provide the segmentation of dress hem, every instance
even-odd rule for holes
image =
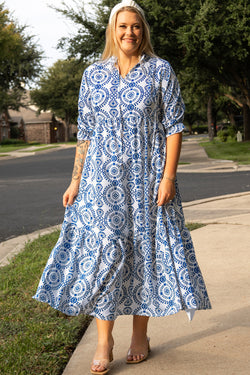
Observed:
[[[42,301],[38,298],[35,296],[31,297],[39,302],[45,303],[55,310],[59,311],[65,315],[75,317],[73,316],[86,315],[91,316],[97,318],[101,320],[109,321],[113,321],[117,319],[120,316],[136,316],[134,315],[141,316],[146,316],[150,318],[163,317],[174,315],[182,311],[186,312],[190,321],[192,321],[194,316],[194,312],[204,310],[209,310],[213,308],[211,306],[205,307],[199,307],[190,309],[186,308],[181,308],[176,311],[166,314],[159,315],[153,314],[150,315],[137,313],[117,313],[113,319],[105,319],[98,314],[94,312],[89,312],[84,313],[84,311],[81,311],[77,314],[66,314],[62,309],[53,307],[49,302]],[[194,310],[193,314],[190,315],[190,310]]]

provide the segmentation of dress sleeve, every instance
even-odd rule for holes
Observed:
[[[170,65],[165,71],[162,78],[162,91],[161,120],[166,133],[166,137],[167,137],[173,134],[182,132],[184,128],[183,122],[184,116],[184,112],[185,108],[183,100],[181,96],[180,87],[176,75]]]
[[[79,93],[78,108],[78,127],[77,140],[90,140],[92,133],[94,129],[95,121],[91,100],[91,94],[89,86],[88,70],[84,70]]]

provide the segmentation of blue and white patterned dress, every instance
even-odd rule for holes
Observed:
[[[176,182],[177,195],[170,203],[157,207],[157,194],[165,163],[165,151],[166,137],[182,131],[184,127],[182,123],[184,108],[177,79],[169,63],[159,58],[143,55],[139,63],[123,78],[116,67],[114,58],[92,64],[84,71],[79,97],[78,140],[91,140],[83,169],[79,192],[73,205],[67,207],[60,236],[50,256],[40,281],[35,299],[46,303],[68,315],[89,314],[105,320],[113,320],[119,315],[165,316],[176,313],[180,310],[199,309],[207,309],[211,307],[202,275],[197,263],[189,231],[185,228],[180,196]]]

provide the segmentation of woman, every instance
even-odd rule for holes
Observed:
[[[137,363],[146,359],[149,351],[149,341],[146,335],[149,316],[166,316],[185,309],[192,319],[195,310],[211,308],[205,285],[196,260],[190,235],[184,224],[183,214],[176,179],[176,172],[181,146],[184,108],[177,79],[169,63],[155,56],[150,43],[149,29],[142,10],[134,1],[126,0],[114,7],[111,13],[106,35],[106,44],[102,61],[90,65],[84,72],[79,97],[78,140],[72,182],[63,197],[63,203],[66,208],[65,216],[60,237],[50,256],[34,298],[47,303],[68,315],[89,314],[95,316],[98,330],[98,344],[91,367],[92,374],[106,374],[112,357],[113,340],[112,331],[117,315],[133,315],[133,330],[130,348],[127,357],[127,363]]]

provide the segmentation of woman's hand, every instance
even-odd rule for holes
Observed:
[[[66,207],[68,205],[72,205],[76,196],[77,196],[79,189],[79,182],[71,182],[71,183],[65,192],[63,196],[63,206]]]
[[[158,196],[157,205],[159,206],[163,206],[161,205],[166,204],[175,197],[176,192],[175,185],[174,181],[170,181],[169,179],[162,179],[159,186],[158,192]]]

